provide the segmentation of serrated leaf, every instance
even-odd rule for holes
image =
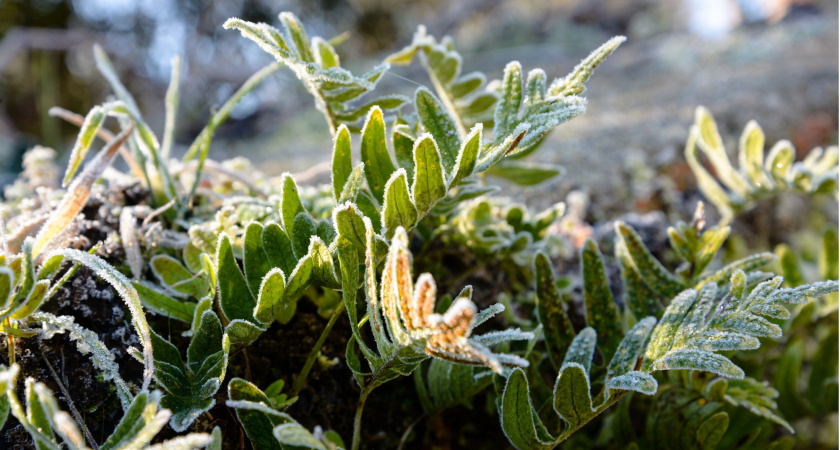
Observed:
[[[630,391],[634,391],[648,395],[655,395],[658,388],[658,383],[652,376],[646,373],[638,371],[631,371],[609,379],[606,383],[606,387],[610,389]]]

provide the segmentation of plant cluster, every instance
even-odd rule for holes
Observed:
[[[552,448],[569,439],[609,447],[692,447],[786,445],[777,430],[794,430],[791,420],[817,411],[836,411],[837,373],[836,322],[818,352],[835,366],[814,358],[807,406],[782,402],[801,401],[797,392],[781,392],[765,382],[746,352],[766,347],[814,317],[837,316],[837,231],[826,234],[819,280],[804,285],[796,254],[780,248],[783,277],[759,270],[777,258],[764,252],[725,262],[719,253],[730,234],[733,215],[764,196],[787,190],[837,194],[837,149],[817,150],[797,164],[790,144],[777,144],[764,162],[762,131],[751,122],[740,141],[740,171],[732,167],[710,114],[701,107],[685,153],[705,196],[724,213],[722,223],[708,227],[702,203],[689,223],[680,222],[667,231],[674,257],[663,262],[628,223],[614,222],[615,254],[604,256],[593,238],[581,242],[578,271],[555,273],[559,251],[576,245],[558,230],[562,202],[538,213],[497,195],[493,177],[529,186],[562,174],[562,168],[525,162],[555,127],[585,112],[584,83],[625,38],[611,38],[565,76],[549,80],[544,71],[509,62],[500,81],[489,81],[484,73],[462,73],[464,65],[450,38],[434,39],[421,26],[411,44],[361,76],[342,68],[335,41],[309,37],[293,14],[279,16],[285,30],[232,18],[225,23],[277,59],[246,82],[212,117],[181,160],[172,158],[181,64],[174,60],[162,140],[150,128],[102,49],[95,48],[96,64],[116,95],[83,117],[56,107],[52,113],[81,127],[60,188],[49,152],[39,148],[28,156],[25,173],[7,193],[0,275],[0,332],[6,339],[9,364],[0,371],[0,424],[11,414],[40,448],[120,449],[151,448],[218,448],[235,437],[202,419],[219,401],[232,411],[253,448],[357,449],[366,445],[364,409],[378,387],[410,375],[425,418],[487,398],[487,414],[496,415],[509,444],[521,449]],[[235,105],[261,81],[283,67],[291,69],[313,96],[333,138],[330,184],[318,187],[299,186],[291,173],[275,178],[243,175],[254,170],[246,160],[217,162],[207,157],[213,136]],[[94,437],[64,390],[65,413],[47,385],[28,376],[21,391],[17,347],[28,339],[48,340],[65,333],[91,360],[120,402],[124,415],[107,439]],[[72,316],[48,313],[50,303],[83,268],[109,284],[122,300],[136,339],[127,352],[142,366],[142,375],[129,379],[95,329],[81,327]],[[265,335],[294,323],[302,308],[315,308],[326,323],[299,370],[261,388],[231,359],[256,347]],[[313,373],[335,364],[350,370],[358,393],[351,435],[301,424],[290,412]],[[409,64],[417,58],[426,70],[434,90],[418,88],[413,98],[371,93],[391,64]],[[108,191],[127,191],[132,185],[150,194],[141,202],[102,202],[96,215],[113,218],[111,232],[97,243],[88,238],[90,203]],[[498,304],[464,281],[472,272],[450,273],[453,253],[502,279]],[[804,352],[793,343],[775,374],[796,386]],[[339,322],[349,325],[343,357],[331,361],[321,352]],[[698,145],[714,167],[718,182],[698,159]],[[588,424],[613,406],[597,434]],[[642,427],[628,418],[640,402],[643,406]],[[87,163],[83,162],[98,138],[107,142]],[[103,126],[113,116],[122,130],[115,136]],[[120,156],[131,173],[117,172],[110,164]],[[731,427],[746,414],[757,426]],[[402,440],[424,441],[408,427]]]

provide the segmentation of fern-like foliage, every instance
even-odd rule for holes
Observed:
[[[369,110],[375,106],[385,110],[398,108],[408,101],[405,97],[393,95],[380,97],[362,104],[357,104],[356,100],[374,89],[379,79],[389,67],[387,63],[376,66],[369,72],[361,76],[357,76],[340,67],[340,59],[334,47],[326,40],[316,37],[310,41],[301,23],[293,14],[286,12],[279,15],[287,32],[285,36],[275,28],[263,23],[253,23],[233,18],[224,23],[224,28],[239,30],[243,36],[251,39],[278,61],[289,67],[302,82],[315,99],[316,107],[325,116],[332,134],[336,133],[340,124],[353,124],[366,115]]]
[[[718,352],[737,350],[754,350],[760,346],[759,338],[779,338],[783,330],[768,319],[784,319],[790,316],[785,304],[804,303],[806,298],[819,296],[839,290],[837,281],[820,282],[795,288],[781,288],[782,277],[762,281],[767,276],[759,271],[748,275],[740,269],[734,271],[728,284],[707,281],[699,290],[686,289],[673,299],[658,322],[655,317],[645,317],[625,334],[618,310],[612,299],[600,254],[591,240],[582,249],[582,274],[588,326],[576,334],[557,289],[551,265],[546,256],[539,253],[536,258],[538,311],[550,359],[559,371],[552,395],[554,410],[567,426],[557,435],[552,434],[539,418],[531,397],[527,374],[516,368],[507,378],[499,406],[503,429],[513,445],[521,449],[553,448],[630,390],[653,396],[659,385],[652,372],[664,370],[691,370],[708,372],[738,380],[745,378],[743,370]],[[773,393],[748,382],[736,382],[726,402],[744,407],[757,414],[788,426],[774,411]],[[593,395],[591,373],[596,344],[607,364],[600,391]]]
[[[701,191],[721,212],[727,220],[740,211],[750,208],[756,201],[781,192],[826,193],[838,198],[838,148],[834,146],[824,149],[815,147],[801,162],[794,162],[797,153],[789,141],[780,141],[772,147],[768,155],[764,155],[765,136],[758,124],[753,121],[747,124],[739,141],[738,154],[739,168],[735,168],[730,161],[713,117],[707,109],[698,106],[685,151],[686,158],[696,177]],[[718,178],[713,177],[699,161],[697,148],[706,155]]]
[[[697,208],[693,220],[688,224],[681,222],[667,230],[671,245],[683,262],[674,272],[670,271],[651,254],[638,234],[628,225],[622,222],[616,222],[615,229],[617,236],[616,255],[621,265],[628,309],[637,317],[653,316],[658,317],[662,315],[665,305],[675,296],[687,288],[698,289],[710,282],[726,282],[738,269],[748,273],[767,264],[776,258],[770,253],[758,253],[730,263],[714,271],[705,270],[713,260],[731,232],[731,228],[722,224],[707,228],[702,202]]]

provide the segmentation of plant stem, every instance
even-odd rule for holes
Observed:
[[[16,359],[15,355],[16,351],[15,346],[14,337],[11,333],[7,333],[7,345],[8,353],[9,367],[16,363]],[[12,328],[11,319],[7,317],[5,321],[5,326],[8,328]]]
[[[318,354],[325,341],[344,309],[344,302],[339,302],[315,345],[311,351],[300,373],[295,380],[291,392],[290,397],[295,397],[303,386],[305,381]]]
[[[361,421],[366,400],[372,391],[374,385],[369,383],[368,387],[363,388],[359,398],[354,420],[354,429],[351,450],[358,450],[361,439]]]

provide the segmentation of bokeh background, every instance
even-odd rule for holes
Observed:
[[[165,95],[173,55],[184,55],[175,155],[182,154],[204,125],[212,108],[221,104],[249,75],[271,62],[271,58],[237,32],[222,29],[223,20],[233,16],[277,25],[277,13],[290,10],[299,16],[311,34],[330,38],[348,30],[350,38],[338,48],[344,65],[356,74],[366,71],[388,54],[408,44],[418,24],[425,24],[433,36],[451,35],[465,58],[465,70],[484,70],[491,79],[501,77],[505,62],[517,58],[526,70],[542,66],[551,78],[566,74],[583,56],[614,34],[628,35],[628,41],[595,74],[585,95],[590,99],[588,113],[559,128],[534,159],[572,167],[567,176],[544,187],[552,196],[538,195],[538,191],[513,190],[513,195],[532,197],[536,208],[562,199],[563,194],[575,188],[592,197],[596,215],[617,211],[656,209],[668,200],[661,176],[685,190],[694,180],[683,161],[682,150],[696,105],[705,105],[715,114],[723,133],[735,137],[750,118],[758,120],[771,141],[788,137],[802,153],[815,146],[836,143],[838,116],[838,2],[834,0],[460,0],[249,0],[245,1],[153,0],[0,0],[0,184],[9,183],[20,169],[22,152],[36,143],[52,147],[65,159],[78,129],[46,114],[54,104],[82,114],[108,97],[110,90],[93,65],[92,45],[99,42],[112,57],[125,85],[132,91],[151,126],[162,135]],[[251,159],[266,173],[299,172],[329,159],[330,134],[308,95],[290,72],[280,72],[247,97],[218,132],[209,155],[218,160],[242,155]],[[430,85],[421,67],[394,67],[381,83],[378,91],[411,94],[419,84]]]

